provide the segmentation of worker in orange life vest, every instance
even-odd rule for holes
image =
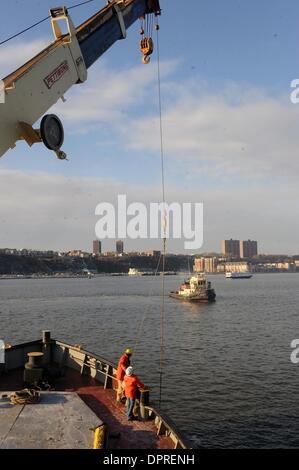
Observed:
[[[138,388],[143,388],[144,384],[139,380],[138,376],[133,373],[133,368],[134,367],[130,366],[126,369],[126,373],[124,379],[124,390],[128,403],[127,414],[129,422],[130,421],[134,419],[133,411],[135,403],[136,397],[136,393]]]
[[[117,396],[116,401],[119,402],[121,401],[123,394],[122,382],[123,382],[125,376],[126,370],[131,364],[131,363],[130,359],[133,353],[133,351],[131,348],[127,348],[124,353],[120,358],[118,364],[116,377],[118,381]]]

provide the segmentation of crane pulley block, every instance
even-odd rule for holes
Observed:
[[[145,55],[150,55],[153,53],[154,47],[153,40],[154,39],[145,37],[146,38],[141,39],[140,46],[141,52]]]
[[[143,63],[149,63],[150,59],[149,55],[150,56],[153,52],[154,50],[154,46],[153,39],[149,37],[143,37],[140,42],[140,49],[143,55],[143,60],[142,58]]]

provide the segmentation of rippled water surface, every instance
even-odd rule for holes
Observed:
[[[163,384],[163,408],[189,438],[195,447],[299,447],[299,366],[290,362],[290,342],[299,336],[299,274],[267,274],[255,276],[249,280],[227,280],[220,276],[210,276],[217,293],[217,303],[208,305],[193,305],[166,298],[165,309],[165,360]],[[134,365],[142,380],[152,387],[154,396],[158,394],[160,338],[161,279],[149,277],[136,278],[122,277],[97,277],[92,279],[0,280],[0,337],[14,343],[40,338],[41,329],[50,329],[53,337],[73,343],[82,343],[85,348],[116,362],[123,349],[128,346],[135,346]],[[166,290],[176,289],[183,277],[166,277]]]

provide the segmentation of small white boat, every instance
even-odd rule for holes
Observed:
[[[248,279],[252,277],[252,273],[244,271],[242,272],[227,272],[225,273],[225,277],[228,279]]]
[[[134,268],[129,268],[129,270],[128,275],[131,276],[136,276],[141,275],[141,274],[138,269]]]

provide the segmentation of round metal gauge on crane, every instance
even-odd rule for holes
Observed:
[[[50,115],[45,115],[42,119],[40,127],[40,131],[42,140],[45,146],[49,149],[54,151],[58,151],[63,144],[64,140],[64,131],[63,126],[60,120],[57,116],[53,114],[48,114]]]

